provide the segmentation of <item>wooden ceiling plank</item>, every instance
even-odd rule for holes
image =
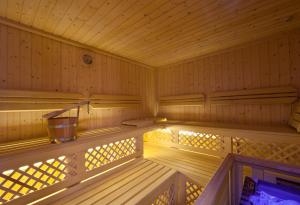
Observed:
[[[20,21],[20,23],[30,26],[33,24],[34,16],[36,15],[34,15],[39,7],[40,1],[42,0],[29,0],[31,1],[26,1],[23,5]]]
[[[156,23],[161,24],[165,22],[166,20],[161,19],[161,17],[170,15],[168,14],[171,13],[177,13],[178,15],[182,12],[182,6],[184,3],[179,4],[175,4],[171,2],[167,2],[169,3],[163,5],[162,7],[145,17],[139,23],[134,25],[133,30],[129,30],[125,33],[121,33],[122,37],[117,39],[118,40],[114,42],[116,43],[111,43],[108,47],[108,49],[115,49],[113,48],[120,46],[118,45],[123,45],[129,41],[134,41],[134,39],[137,39],[143,36],[147,33],[152,32],[152,30],[148,28],[150,24],[154,24]],[[194,4],[190,2],[191,5],[195,5]],[[116,45],[114,44],[119,43]],[[119,40],[120,42],[117,41]]]
[[[105,42],[106,42],[106,40],[105,36],[110,35],[110,32],[114,29],[115,29],[120,32],[120,26],[124,24],[129,19],[137,13],[142,14],[142,12],[143,8],[147,7],[149,4],[152,5],[152,2],[149,3],[148,1],[136,1],[129,10],[120,15],[112,22],[108,25],[106,26],[99,32],[94,36],[92,41],[95,42],[100,42],[101,44]],[[103,37],[104,35],[104,39]]]
[[[49,17],[50,12],[54,7],[57,1],[58,0],[44,0],[40,2],[39,7],[34,18],[32,26],[38,28],[43,28],[43,25],[45,25]]]
[[[171,16],[170,12],[171,13],[177,13],[177,15],[181,15],[180,14],[185,12],[182,8],[182,4],[175,4],[171,2],[167,2],[167,3],[162,5],[162,7],[153,12],[149,13],[149,15],[144,16],[141,20],[132,27],[128,29],[127,29],[123,32],[119,32],[119,34],[118,35],[114,37],[113,41],[107,41],[105,46],[101,48],[106,49],[112,49],[112,50],[119,45],[130,40],[132,41],[134,38],[139,39],[146,33],[150,32],[149,25],[154,23],[152,22],[156,20],[161,24],[165,23],[166,20],[159,19],[164,16]],[[160,31],[158,27],[156,31]],[[190,1],[189,5],[193,3]]]
[[[104,5],[105,1],[93,0],[89,2],[88,2],[87,6],[81,11],[79,15],[75,18],[74,23],[71,24],[62,35],[67,38],[72,38],[72,37],[84,24],[87,21]]]
[[[115,20],[119,15],[123,15],[123,12],[127,12],[132,6],[134,3],[135,5],[136,0],[125,0],[120,3],[103,18],[103,21],[98,21],[96,25],[94,27],[94,31],[95,31],[93,35],[87,35],[83,37],[83,42],[89,44],[96,35],[101,32],[102,28],[103,29]]]
[[[79,14],[81,11],[87,4],[89,0],[73,0],[73,1],[70,7],[67,11],[64,16],[61,20],[56,26],[55,30],[54,31],[55,34],[58,35],[62,36],[62,35],[69,26],[75,19]]]
[[[1,0],[0,3],[0,16],[5,17],[7,17],[7,1],[9,0]]]
[[[203,38],[211,39],[214,35],[214,34],[218,34],[224,31],[229,29],[229,27],[233,27],[235,28],[231,30],[233,31],[237,30],[240,26],[244,27],[248,27],[248,25],[252,26],[253,24],[253,27],[259,24],[254,25],[254,21],[256,20],[253,21],[251,16],[250,16],[246,18],[248,19],[244,19],[243,18],[244,22],[248,22],[247,24],[243,24],[240,22],[235,22],[236,25],[233,25],[233,23],[228,24],[225,25],[223,24],[225,28],[223,29],[221,28],[219,29],[223,31],[217,32],[212,31],[214,30],[208,31],[206,31],[211,33],[207,33]],[[183,45],[184,44],[191,39],[190,36],[182,36],[180,39]],[[192,33],[192,29],[190,32],[188,30],[187,33],[188,33],[191,35],[196,36],[201,39],[200,35],[197,30],[193,32]],[[170,40],[165,40],[163,41],[166,48],[169,42],[171,42],[172,44],[172,39]],[[281,18],[285,16],[279,16],[278,18],[275,16],[274,15],[273,19],[276,19]],[[174,45],[178,45],[178,41],[174,42],[173,40],[173,43]],[[270,21],[270,19],[273,15],[273,14],[266,20]],[[257,20],[257,22],[261,22],[264,20],[262,19],[258,20],[260,21]],[[148,51],[143,50],[142,51],[144,54]],[[154,49],[153,47],[149,48],[149,49],[153,50]],[[160,50],[160,47],[155,48],[159,50]],[[285,14],[283,10],[283,15]],[[149,43],[152,45],[152,42]],[[229,32],[224,32],[227,33]],[[177,47],[179,46],[175,46]]]
[[[242,26],[248,27],[249,24],[251,27],[251,21],[252,17],[250,16],[248,16],[247,19],[242,19],[245,21],[243,22],[248,22],[247,24],[237,23],[236,22],[235,29],[231,29],[234,31],[238,28],[236,27],[244,27]],[[191,38],[188,36],[185,37],[187,38],[181,37],[180,41],[182,42],[182,45],[186,45],[187,44],[186,40],[187,41]],[[218,34],[221,32],[217,33],[211,30],[211,33],[206,35],[207,38],[211,39],[214,34]],[[164,41],[164,47],[168,49],[170,49],[170,47],[167,47],[169,41],[172,43],[170,40],[168,41]],[[226,27],[222,30],[224,31],[228,30],[232,25],[232,23],[224,26],[227,26],[227,29]],[[200,36],[196,33],[195,35],[191,30],[190,32],[186,32],[190,35]],[[274,12],[271,12],[271,13],[269,18],[264,18],[268,21],[270,21],[269,19],[272,17]],[[146,51],[144,50],[143,50],[139,52],[142,52],[145,56],[145,57],[149,57],[150,56],[146,56]],[[279,11],[281,11],[282,15],[283,15],[287,12],[283,9]],[[178,47],[178,41],[174,42],[174,46]],[[162,52],[163,52],[162,47],[161,47],[156,48]],[[277,17],[276,15],[273,19],[277,19],[281,17],[282,20],[282,16]],[[155,48],[151,47],[150,46],[151,51],[154,51]],[[256,22],[263,22],[263,19],[259,19],[261,20]],[[229,32],[225,32],[225,34],[227,33]],[[203,38],[205,38],[204,36]]]
[[[106,0],[102,7],[100,7],[94,15],[87,21],[81,27],[76,33],[75,32],[73,37],[75,41],[76,40],[77,40],[81,42],[85,35],[93,35],[95,31],[93,30],[96,28],[94,28],[98,21],[102,21],[108,13],[116,7],[118,3],[119,3],[125,0]]]
[[[64,1],[58,0],[55,6],[50,13],[49,18],[48,18],[46,23],[45,24],[41,29],[45,31],[51,32],[55,32],[54,31],[57,25],[64,16],[65,15],[67,11],[70,7],[73,1],[74,0],[62,0]]]
[[[222,36],[226,39],[230,40],[228,39],[234,40],[238,38],[239,34],[245,34],[245,33],[249,35],[249,33],[247,33],[252,31],[253,29],[250,21],[250,27],[249,24],[240,25],[239,28],[235,28],[235,30],[230,32],[226,32],[218,33],[212,34],[214,33],[209,34],[210,38],[210,40],[206,42],[208,45],[212,43],[218,39]],[[256,24],[257,29],[259,32],[259,29],[264,28],[265,28],[265,32],[266,31],[270,28],[271,31],[275,29],[272,27],[276,26],[276,20],[277,22],[277,27],[275,28],[280,28],[278,24],[280,24],[281,23],[277,21],[281,19],[276,17],[275,19],[274,17],[274,24],[270,25],[270,20],[264,20],[266,21],[261,20],[260,23],[261,24]],[[180,48],[184,50],[185,49],[184,44],[187,46],[187,43],[183,41]],[[199,45],[199,42],[195,41],[189,43],[192,45]],[[295,21],[295,26],[297,26],[299,24],[300,18],[296,23]],[[254,37],[255,35],[256,37],[256,32],[252,32]],[[167,47],[167,48],[172,50],[172,47]],[[281,31],[281,28],[280,30],[277,31]],[[178,45],[179,44],[175,45],[178,46]],[[175,47],[174,45],[173,49]]]
[[[7,17],[8,17],[13,20],[17,22],[21,21],[20,20],[23,4],[23,1],[25,0],[10,0],[8,1],[7,2],[7,15],[6,13]]]
[[[184,35],[188,36],[188,39],[190,39],[191,35],[194,35],[195,30],[198,31],[207,32],[207,29],[210,28],[212,33],[215,33],[215,29],[214,26],[208,26],[213,24],[217,20],[212,17],[217,16],[218,16],[219,10],[215,8],[212,10],[210,10],[206,13],[209,15],[207,19],[206,20],[210,22],[206,22],[204,19],[203,25],[199,24],[199,19],[203,15],[197,15],[194,19],[193,21],[189,21],[185,22],[179,21],[180,24],[185,24],[185,28],[183,32],[182,30],[181,32],[182,28],[178,26],[176,27],[173,26],[175,29],[162,30],[167,32],[164,38],[156,39],[151,39],[153,40],[148,42],[152,45],[153,41],[157,41],[156,45],[165,45],[166,41],[175,40],[179,39],[179,40],[183,41],[182,36],[179,37],[181,38],[173,38],[180,35]],[[235,16],[233,12],[230,13],[232,14],[229,13],[225,16],[228,18],[221,18],[221,22],[218,23],[218,25],[222,25],[223,27],[223,22],[226,22],[227,19],[232,20],[226,24],[226,26],[228,25],[232,26],[231,25],[235,20]],[[244,10],[243,15],[250,15],[245,11]],[[157,42],[165,42],[162,44]],[[242,16],[238,17],[242,19]],[[208,28],[203,30],[202,28]],[[198,14],[201,12],[197,12]],[[125,45],[122,46],[126,46],[126,43]],[[151,49],[153,49],[152,46]],[[263,0],[262,3],[264,2]],[[256,5],[259,6],[261,5]],[[205,38],[207,37],[206,35]]]
[[[101,44],[104,49],[113,42],[117,39],[119,39],[122,34],[122,37],[124,33],[128,30],[132,30],[135,24],[139,23],[146,16],[150,13],[152,13],[160,7],[168,2],[168,0],[160,1],[162,0],[157,0],[153,1],[138,12],[137,12],[133,15],[127,19],[123,23],[109,31],[106,35],[102,34],[104,36],[96,41],[101,42]]]
[[[148,58],[150,62],[156,61],[161,63],[154,66],[161,66],[171,64],[175,62],[179,62],[188,58],[193,58],[199,56],[204,55],[208,53],[212,53],[218,51],[218,50],[222,50],[227,47],[228,48],[240,45],[246,43],[250,42],[248,41],[256,40],[262,37],[268,36],[273,34],[274,30],[273,28],[269,28],[271,29],[266,29],[265,33],[261,34],[263,35],[256,38],[253,38],[246,42],[243,40],[236,41],[236,37],[231,37],[231,39],[227,39],[226,47],[222,45],[211,47],[210,47],[208,51],[205,47],[198,44],[191,44],[188,46],[183,48],[181,52],[171,52],[163,54],[159,57],[157,56],[152,58]],[[296,28],[298,27],[299,23],[295,23],[297,24],[293,26]],[[289,27],[287,28],[282,28],[283,31],[288,29]],[[178,54],[179,53],[184,53],[184,55]],[[185,52],[188,48],[189,52]],[[253,30],[248,31],[253,33]],[[138,60],[143,61],[143,58]],[[276,25],[272,25],[274,26],[278,26],[278,24]],[[168,59],[165,58],[168,57]]]

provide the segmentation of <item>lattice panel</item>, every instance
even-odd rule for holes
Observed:
[[[300,165],[300,144],[279,143],[273,142],[261,142],[247,139],[247,138],[234,137],[232,138],[233,148],[233,152],[239,154],[247,156],[256,157],[258,158],[271,160],[285,163],[297,165]]]
[[[174,199],[175,195],[173,186],[173,184],[170,188],[159,195],[158,195],[154,201],[151,205],[170,205],[174,204]]]
[[[89,171],[102,166],[136,153],[137,149],[136,144],[136,139],[134,138],[129,138],[127,139],[126,139],[107,144],[105,144],[92,148],[90,148],[86,151],[85,156],[85,166],[87,171]]]
[[[186,204],[189,205],[193,205],[195,200],[197,199],[204,190],[204,187],[197,185],[189,181],[186,181]]]
[[[157,143],[155,144],[173,143],[175,142],[175,138],[173,133],[172,133],[170,129],[161,129],[153,131],[152,131],[145,134],[144,136],[144,140],[148,142]]]
[[[190,146],[198,148],[216,151],[224,150],[224,141],[223,137],[219,136],[219,135],[203,133],[181,130],[180,132],[179,130],[179,144],[187,146]]]
[[[0,204],[8,202],[12,200],[36,191],[65,180],[69,175],[76,176],[76,164],[75,166],[76,158],[75,154],[68,156],[61,156],[57,158],[47,159],[49,160],[33,163],[35,164],[25,165],[20,167],[16,169],[12,169],[4,171],[0,174]]]

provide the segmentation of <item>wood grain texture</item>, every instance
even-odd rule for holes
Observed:
[[[140,96],[143,102],[142,107],[124,108],[95,109],[91,111],[89,115],[83,110],[79,124],[81,130],[91,129],[119,124],[124,120],[137,118],[152,114],[154,96],[151,90],[153,90],[154,74],[151,69],[134,64],[124,60],[67,44],[4,25],[0,24],[0,89],[12,89],[57,92],[78,93],[85,95],[92,93],[111,95],[125,95]],[[46,136],[46,120],[42,119],[42,115],[50,111],[44,110],[45,111],[23,112],[0,112],[0,142],[6,142],[21,139]],[[89,65],[84,64],[82,60],[82,54],[90,54],[93,58],[93,64]],[[77,114],[72,111],[65,115],[72,115]]]
[[[149,143],[144,143],[145,148],[144,151],[144,156],[145,158],[174,169],[182,173],[188,177],[196,181],[203,186],[206,186],[210,179],[216,171],[221,163],[222,160],[216,157],[191,152],[187,152],[182,150],[171,147]]]
[[[216,92],[253,89],[270,87],[291,86],[297,89],[298,97],[300,93],[300,34],[300,30],[294,30],[289,32],[285,32],[235,47],[179,63],[163,67],[157,70],[157,86],[158,96],[179,95],[185,95],[195,93],[202,93],[206,95]],[[270,125],[287,124],[291,111],[291,105],[250,105],[246,104],[226,105],[214,105],[207,103],[202,107],[191,106],[189,107],[160,107],[159,116],[167,117],[169,119],[200,121],[209,121],[233,123]]]
[[[274,0],[230,1],[182,0],[156,0],[152,1],[132,0],[101,0],[97,1],[87,0],[66,0],[62,1],[52,0],[0,0],[0,16],[31,27],[44,31],[106,51],[153,66],[160,66],[227,48],[267,36],[274,33],[299,27],[300,23],[300,3],[296,0]]]

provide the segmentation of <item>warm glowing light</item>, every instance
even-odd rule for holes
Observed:
[[[62,156],[58,157],[59,160],[62,161],[67,157],[65,156]]]
[[[26,205],[33,205],[38,203],[48,198],[58,194],[68,189],[65,188],[63,189],[58,191],[46,196],[35,201],[28,204]]]
[[[135,160],[136,159],[132,159],[130,160],[129,160],[123,163],[113,167],[113,168],[108,169],[102,172],[92,176],[86,179],[81,181],[80,183],[82,183],[86,182],[90,180],[106,173],[115,169],[131,162]]]
[[[171,134],[172,132],[170,128],[166,128],[158,130],[161,131],[161,132]]]
[[[38,163],[34,163],[35,168],[36,167],[40,167],[41,164],[42,166],[42,162],[36,162]]]
[[[50,159],[46,161],[47,163],[52,164],[54,161],[54,159]]]
[[[12,168],[11,170],[7,170],[1,173],[7,176],[9,176],[14,170]]]

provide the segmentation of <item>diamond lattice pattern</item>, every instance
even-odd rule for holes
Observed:
[[[136,139],[134,138],[130,138],[126,139],[107,144],[105,144],[91,148],[88,149],[85,154],[85,166],[87,171],[89,171],[115,161],[133,154],[137,152],[136,145]]]
[[[204,190],[204,187],[197,185],[191,182],[187,181],[186,184],[186,204],[189,205],[193,205],[195,200],[197,199]]]
[[[271,160],[289,164],[300,165],[300,144],[294,143],[296,144],[277,142],[278,143],[274,142],[267,141],[261,142],[248,139],[246,138],[234,137],[232,138],[233,146],[233,152],[239,154],[247,156],[256,157],[258,158]]]
[[[174,198],[175,192],[174,194],[173,184],[170,188],[159,195],[158,195],[152,204],[153,205],[167,205],[174,204],[173,201],[174,203]]]
[[[223,150],[224,148],[224,141],[223,137],[219,136],[219,135],[203,133],[188,131],[182,130],[180,131],[179,132],[179,144],[187,146],[190,146],[198,148],[216,151]]]
[[[8,202],[12,200],[49,186],[65,180],[69,174],[76,174],[75,166],[73,162],[76,156],[72,155],[73,156],[61,156],[57,158],[47,159],[49,160],[34,163],[34,164],[22,166],[16,169],[12,169],[4,171],[0,174],[0,204]]]

